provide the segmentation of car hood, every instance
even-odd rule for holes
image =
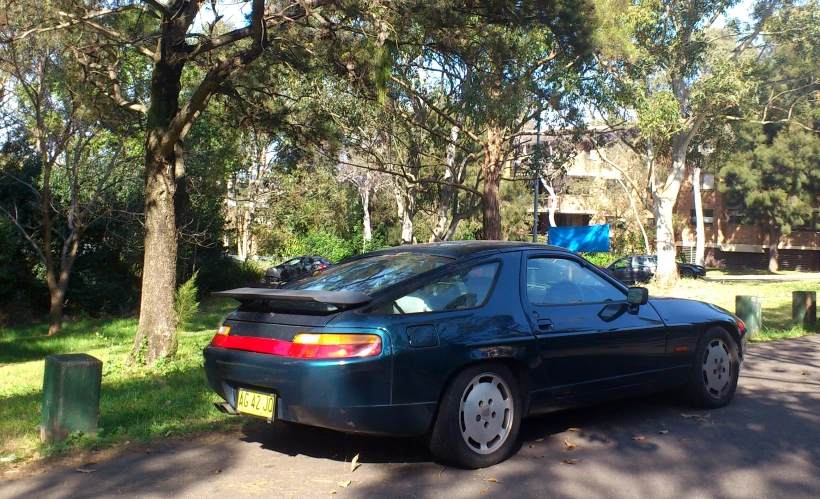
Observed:
[[[673,298],[663,297],[657,298],[653,297],[649,299],[649,304],[657,311],[661,318],[667,325],[682,324],[693,324],[718,321],[732,322],[736,322],[736,316],[730,312],[716,305],[696,300],[679,298]]]

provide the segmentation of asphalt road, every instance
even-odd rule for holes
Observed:
[[[345,497],[349,498],[572,497],[755,497],[820,497],[820,335],[750,346],[735,399],[726,409],[694,412],[670,394],[575,410],[524,421],[519,447],[509,460],[488,470],[468,471],[448,468],[434,462],[422,444],[410,440],[356,437],[325,431],[249,422],[241,438],[216,437],[213,442],[152,449],[151,453],[135,453],[104,462],[85,465],[83,474],[74,466],[19,480],[0,482],[0,498],[135,497]],[[351,472],[351,460],[358,454],[358,468]]]

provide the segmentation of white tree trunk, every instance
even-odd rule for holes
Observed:
[[[704,265],[705,241],[705,226],[703,216],[701,193],[700,185],[701,171],[701,167],[694,167],[693,176],[693,184],[694,202],[696,217],[696,248],[695,263],[698,265]]]
[[[453,196],[458,194],[453,192],[453,187],[447,183],[442,186],[441,196],[437,210],[436,221],[430,241],[444,240],[449,224],[449,214]],[[446,167],[443,180],[446,182],[453,182],[455,178],[455,161],[456,143],[458,139],[459,127],[455,125],[451,126],[450,139],[446,152]]]
[[[394,192],[397,205],[397,214],[402,227],[401,236],[401,244],[411,244],[413,241],[412,237],[413,233],[413,200],[408,194],[401,179],[397,179],[394,189]]]
[[[361,195],[363,211],[363,241],[365,246],[372,240],[372,236],[371,219],[369,207],[370,193],[369,189],[364,189],[366,190],[360,191]]]
[[[664,195],[659,195],[655,197],[655,210],[657,238],[657,257],[658,263],[655,278],[658,283],[664,285],[669,285],[674,284],[678,277],[677,266],[675,262],[676,251],[673,224],[673,209],[675,201],[675,197]]]

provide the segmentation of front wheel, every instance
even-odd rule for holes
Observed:
[[[697,406],[709,408],[721,407],[729,403],[735,393],[738,381],[740,364],[737,344],[730,334],[724,329],[719,327],[713,327],[706,332],[699,341],[687,389],[690,401]]]
[[[521,396],[516,378],[506,366],[494,363],[471,366],[459,373],[448,386],[442,399],[430,439],[430,449],[439,459],[470,469],[487,467],[501,462],[508,456],[516,442],[521,420]]]
[[[681,277],[684,278],[694,278],[694,272],[690,269],[682,269],[680,273]]]

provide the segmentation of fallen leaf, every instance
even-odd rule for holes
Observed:
[[[580,432],[581,430],[580,428],[572,427],[573,428],[568,428],[567,431],[574,432]]]
[[[533,448],[536,446],[534,445],[529,445],[529,448]]]
[[[605,443],[609,444],[610,442],[611,444],[611,440],[608,438],[606,438],[605,441]]]
[[[564,465],[576,465],[576,464],[581,461],[577,459],[572,459],[568,460],[564,460],[559,463],[559,464]]]
[[[337,491],[335,490],[331,490],[330,493],[332,495],[337,494]]]
[[[168,430],[164,435],[166,437],[170,436],[173,432],[172,430]]]
[[[681,413],[681,416],[685,418],[694,418],[699,422],[701,422],[703,418],[702,416],[698,415]]]
[[[479,492],[481,494],[482,494],[486,493],[489,489],[489,487],[488,487],[484,489]]]
[[[446,467],[444,467],[440,470],[439,475],[439,477],[441,477],[443,472],[446,470]]]
[[[359,458],[359,454],[358,454],[352,459],[350,469],[351,472],[355,471],[358,467],[359,466],[358,462]]]
[[[488,478],[484,481],[495,483],[500,483],[498,479],[494,478]]]
[[[214,474],[218,474],[221,473],[222,470],[220,469],[216,469],[214,472]]]
[[[571,442],[567,439],[565,439],[566,450],[572,450],[576,448],[577,447],[576,444],[575,444]]]
[[[339,482],[338,485],[339,486],[343,488],[345,488],[349,486],[352,482],[351,480],[347,480],[345,481]]]
[[[803,370],[802,372],[801,370],[800,375],[805,376],[806,374]]]
[[[657,433],[662,434],[667,434],[668,432],[668,430],[666,429],[662,430],[661,430]]]
[[[540,439],[536,439],[535,442],[539,442],[544,441],[544,438],[538,438]]]
[[[644,436],[634,436],[633,435],[632,440],[639,441],[645,440],[647,438]]]
[[[97,471],[96,469],[82,468],[78,468],[75,470],[81,473],[92,473]]]

